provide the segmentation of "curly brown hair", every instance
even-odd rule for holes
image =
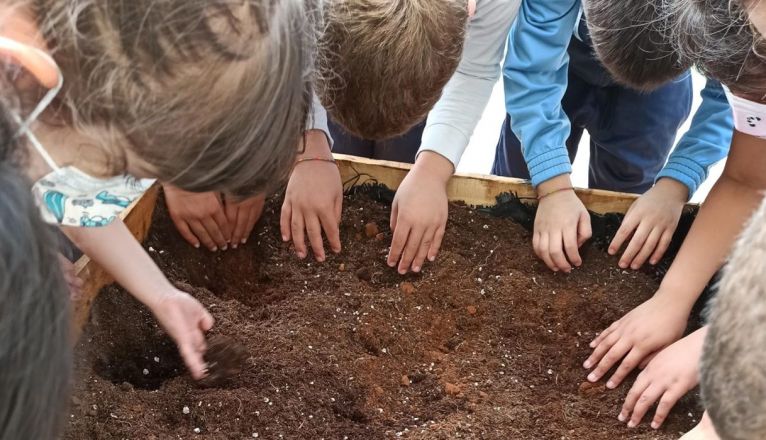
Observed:
[[[319,41],[317,92],[333,119],[350,133],[367,139],[385,139],[401,134],[423,120],[441,96],[442,90],[455,71],[461,59],[468,17],[467,0],[333,0],[325,3],[324,14],[325,27]]]

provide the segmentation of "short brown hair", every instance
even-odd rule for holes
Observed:
[[[668,23],[669,15],[666,10],[667,0],[583,0],[583,6],[594,49],[600,61],[618,82],[638,90],[649,91],[655,89],[680,76],[691,67],[691,61],[682,58],[675,49]]]
[[[466,0],[333,0],[325,3],[324,17],[325,23],[324,33],[320,38],[317,89],[322,101],[334,120],[352,134],[369,139],[386,139],[405,132],[424,119],[440,97],[443,88],[456,70],[461,58],[468,17]]]

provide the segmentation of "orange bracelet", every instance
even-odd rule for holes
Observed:
[[[574,191],[574,187],[563,187],[565,188],[561,188],[554,190],[542,195],[538,195],[537,200],[539,201],[553,194],[565,191],[569,191],[570,190]]]
[[[332,163],[337,165],[336,159],[319,157],[317,156],[318,157],[313,157],[303,158],[296,160],[295,164],[296,166],[299,164],[304,162],[315,161],[327,162]]]

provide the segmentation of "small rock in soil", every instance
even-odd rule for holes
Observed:
[[[367,281],[367,282],[371,281],[372,275],[370,269],[366,267],[362,267],[356,271],[356,275],[360,280]]]
[[[410,383],[410,379],[407,375],[403,375],[401,378],[401,385],[404,386],[410,386],[411,382]]]
[[[581,383],[579,387],[579,394],[586,396],[591,396],[601,394],[606,392],[606,387],[604,383],[592,383],[587,381]]]
[[[365,225],[365,234],[367,238],[371,238],[375,237],[380,233],[378,225],[374,222],[370,222]]]
[[[339,273],[340,272],[344,272],[346,268],[345,263],[341,263],[338,268]]]
[[[469,315],[473,316],[477,314],[477,309],[475,306],[471,305],[470,305],[466,307],[466,311]]]
[[[415,293],[416,290],[414,285],[410,282],[401,282],[400,287],[401,291],[405,294],[411,294]]]
[[[215,336],[208,341],[208,348],[204,357],[208,367],[208,375],[199,381],[199,385],[203,387],[219,387],[227,383],[232,377],[237,375],[242,371],[249,356],[245,350],[244,346],[226,337],[220,336]]]
[[[124,382],[120,385],[120,389],[125,392],[129,392],[133,390],[133,385],[128,382]]]
[[[448,382],[444,382],[444,387],[445,393],[451,396],[455,396],[459,395],[462,391],[461,387],[457,385]]]

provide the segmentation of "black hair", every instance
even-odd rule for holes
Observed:
[[[14,89],[0,80],[0,336],[0,439],[30,439],[51,440],[59,437],[67,402],[72,362],[69,317],[69,298],[59,263],[56,249],[57,241],[52,229],[44,223],[34,202],[27,177],[23,173],[20,161],[22,147],[10,93]]]

